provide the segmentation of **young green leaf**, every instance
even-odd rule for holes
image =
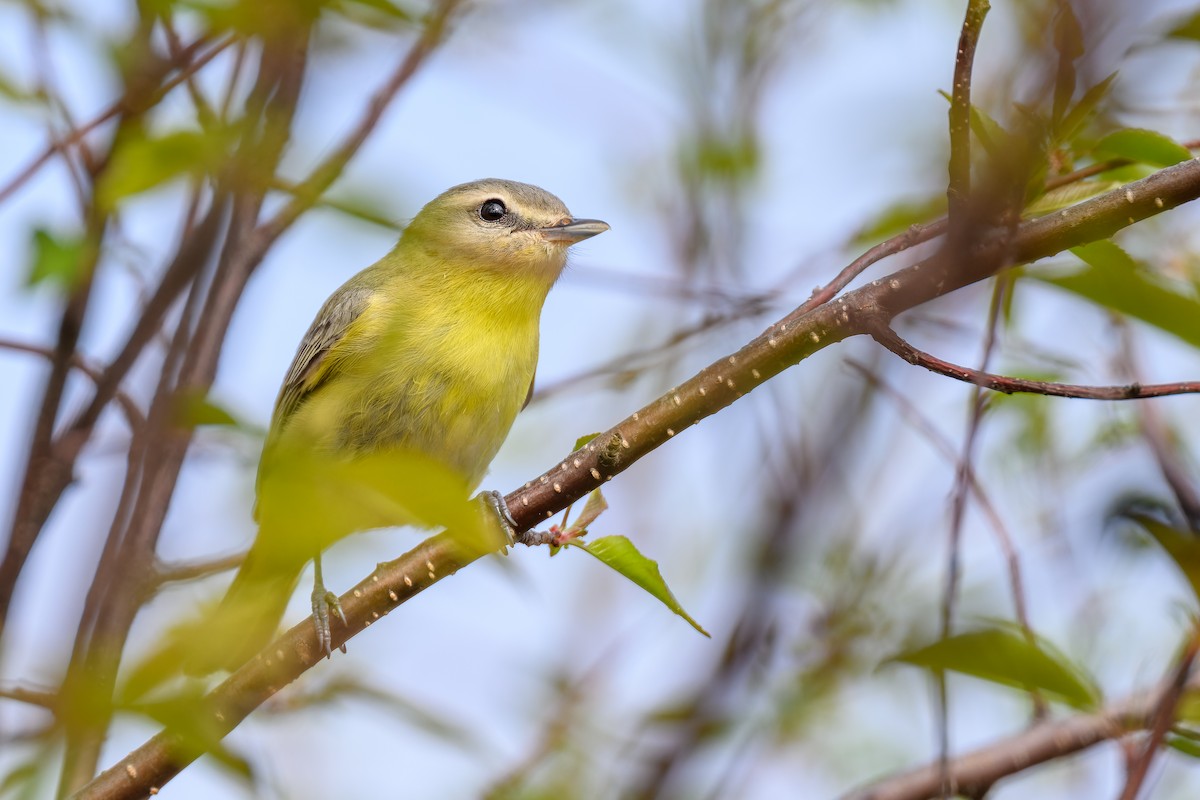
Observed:
[[[1095,152],[1098,158],[1112,157],[1125,158],[1141,163],[1164,167],[1170,166],[1192,158],[1189,150],[1163,134],[1145,129],[1122,129],[1104,136],[1096,145]]]
[[[1168,734],[1165,741],[1166,745],[1180,753],[1189,756],[1194,759],[1200,759],[1200,743],[1190,738]]]
[[[1099,693],[1088,677],[1063,656],[1039,641],[1032,641],[1013,627],[997,625],[953,636],[927,646],[898,655],[891,660],[935,671],[950,671],[968,675],[999,684],[1027,690],[1036,690],[1078,708],[1092,708],[1099,702]]]
[[[701,634],[711,638],[709,633],[681,607],[662,577],[657,563],[641,554],[626,536],[607,536],[588,543],[573,540],[570,545],[584,550],[649,593],[686,621]]]
[[[1191,532],[1174,528],[1148,515],[1126,511],[1125,516],[1136,523],[1149,534],[1164,552],[1172,559],[1187,581],[1195,597],[1200,601],[1200,538]]]
[[[1200,348],[1200,299],[1193,295],[1176,290],[1157,279],[1114,243],[1107,239],[1072,249],[1072,253],[1089,265],[1086,269],[1066,275],[1052,276],[1030,272],[1030,276],[1073,293],[1105,308],[1132,316]]]
[[[1091,115],[1094,109],[1108,92],[1111,85],[1118,73],[1114,72],[1104,79],[1087,90],[1077,104],[1068,111],[1060,124],[1057,132],[1059,141],[1070,141]]]
[[[101,175],[96,190],[97,201],[103,208],[112,209],[123,198],[143,192],[184,175],[199,175],[216,169],[228,159],[229,132],[223,131],[186,131],[173,132],[157,137],[146,135],[131,135],[119,143],[109,165]]]
[[[32,257],[27,276],[27,285],[34,286],[44,282],[53,283],[63,288],[70,288],[79,280],[84,261],[85,241],[81,236],[58,237],[43,228],[36,228],[33,234],[33,248]]]
[[[597,433],[588,434],[580,437],[576,440],[573,450],[573,452],[579,450],[585,446],[599,435],[598,431]]]
[[[1081,181],[1062,186],[1045,193],[1038,198],[1026,208],[1026,213],[1033,216],[1037,216],[1067,207],[1116,188],[1122,184],[1118,181]]]
[[[175,414],[175,424],[180,427],[189,429],[204,425],[236,427],[238,423],[237,419],[227,410],[201,394],[189,393],[177,400]]]

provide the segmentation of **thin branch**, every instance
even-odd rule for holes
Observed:
[[[115,389],[113,397],[121,407],[131,429],[139,429],[144,423],[144,416],[141,410],[129,395],[122,391]],[[54,352],[51,348],[0,337],[0,349],[9,350],[37,355],[47,359],[54,359]],[[98,383],[104,377],[101,369],[76,352],[69,359],[70,366],[85,375],[94,383]]]
[[[406,84],[442,41],[447,31],[450,19],[463,0],[441,0],[424,21],[421,33],[384,85],[372,96],[363,115],[337,148],[300,183],[292,188],[294,197],[275,217],[259,226],[255,233],[256,244],[259,252],[263,251],[303,213],[311,207],[341,174],[345,167],[376,127],[395,96]]]
[[[1033,393],[1052,396],[1109,401],[1131,400],[1182,394],[1200,393],[1200,381],[1191,381],[1145,385],[1136,383],[1120,386],[1091,386],[1022,379],[998,375],[954,364],[917,349],[894,333],[890,328],[884,327],[871,333],[872,337],[884,347],[914,365],[923,367],[933,372],[984,388],[1008,394],[1017,393]]]
[[[971,148],[970,144],[971,82],[974,57],[983,22],[990,8],[989,0],[969,0],[960,34],[956,56],[950,108],[948,112],[949,126],[950,158],[948,170],[949,176],[947,192],[948,216],[953,224],[960,224],[963,211],[971,195]]]
[[[1195,627],[1167,685],[1156,705],[1151,716],[1150,734],[1145,741],[1142,751],[1130,770],[1119,800],[1136,800],[1154,758],[1174,722],[1178,707],[1188,683],[1197,654],[1200,649],[1200,627]]]
[[[1155,710],[1172,688],[1168,686],[1156,690],[1142,691],[1093,713],[1081,714],[1064,719],[1043,721],[1019,733],[952,759],[949,765],[951,785],[956,793],[967,797],[981,797],[997,782],[1035,766],[1085,750],[1094,745],[1150,726]],[[935,763],[886,777],[873,784],[844,795],[840,800],[925,800],[937,796],[940,787],[939,766]],[[1186,688],[1190,691],[1200,690],[1200,684],[1193,680]]]
[[[59,702],[59,697],[55,692],[43,689],[38,690],[18,687],[0,688],[0,699],[13,701],[35,706],[57,713]]]
[[[177,59],[164,61],[160,67],[164,74],[175,68],[180,70],[147,98],[135,98],[136,92],[128,92],[110,105],[92,120],[73,130],[67,136],[50,142],[43,151],[36,156],[0,189],[0,205],[4,202],[56,155],[80,141],[93,130],[124,112],[150,107],[210,61],[237,38],[231,34],[215,43],[211,49],[186,64],[179,59],[190,59],[210,40],[204,36],[179,51]]]
[[[1138,422],[1143,436],[1167,484],[1170,488],[1189,526],[1193,531],[1200,532],[1200,495],[1177,450],[1169,444],[1170,433],[1155,404],[1142,404],[1139,408]],[[1134,350],[1133,338],[1129,325],[1122,322],[1119,326],[1121,349],[1118,362],[1123,372],[1136,382],[1140,377]]]
[[[217,558],[187,562],[176,564],[157,564],[153,574],[145,581],[145,591],[149,594],[153,594],[169,583],[185,582],[206,577],[239,567],[247,557],[245,551]]]
[[[1032,631],[1028,616],[1019,555],[1012,537],[971,464],[965,464],[967,483],[995,534],[1008,569],[1010,589],[1013,596],[1014,614],[1020,626],[1027,631]],[[889,397],[898,407],[901,413],[920,434],[951,464],[958,464],[958,454],[949,438],[942,434],[933,424],[904,394],[875,374],[862,363],[850,359],[847,365],[856,370],[870,383]]]

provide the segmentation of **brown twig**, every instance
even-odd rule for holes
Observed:
[[[994,532],[1008,570],[1010,589],[1013,599],[1015,617],[1024,631],[1031,632],[1032,628],[1029,622],[1019,555],[1012,537],[972,465],[965,465],[967,484]],[[889,397],[898,407],[901,413],[949,463],[958,464],[959,457],[951,441],[934,426],[904,394],[875,374],[863,364],[850,360],[847,364],[857,371],[870,383]]]
[[[971,195],[971,148],[970,144],[971,84],[974,57],[983,22],[990,8],[989,0],[969,0],[960,34],[956,56],[950,107],[948,112],[950,152],[948,171],[949,175],[947,191],[948,217],[952,225],[960,224],[962,215]]]
[[[1131,766],[1119,800],[1136,800],[1154,758],[1174,722],[1178,707],[1188,683],[1197,654],[1200,649],[1200,626],[1194,626],[1192,633],[1165,688],[1153,709],[1149,734],[1138,757]]]
[[[131,429],[136,431],[144,422],[144,415],[133,399],[123,391],[115,390],[113,396],[123,411]],[[54,357],[54,351],[50,348],[0,337],[0,349],[4,349],[37,355],[50,360]],[[104,378],[102,370],[76,352],[69,360],[70,366],[88,377],[95,384]]]
[[[1019,733],[952,759],[949,764],[950,782],[955,792],[966,797],[983,797],[989,788],[1001,780],[1035,766],[1082,751],[1094,745],[1149,726],[1155,711],[1172,687],[1140,692],[1093,713],[1080,714],[1063,719],[1043,721]],[[941,785],[938,764],[928,764],[919,768],[886,777],[871,785],[847,793],[840,800],[926,800],[937,796]],[[1188,687],[1192,692],[1200,688],[1194,680]]]
[[[162,61],[160,67],[164,76],[172,69],[179,70],[147,99],[139,97],[134,103],[134,92],[128,93],[109,105],[105,110],[88,122],[71,131],[69,135],[49,143],[46,148],[35,157],[0,189],[0,205],[4,202],[22,186],[57,154],[77,143],[98,127],[125,112],[151,106],[194,73],[203,67],[236,39],[231,34],[213,44],[212,48],[197,57],[196,52],[211,40],[204,36],[179,51],[176,59]],[[184,62],[178,59],[190,59],[195,56],[194,60]]]
[[[1092,386],[1029,380],[998,375],[957,365],[943,360],[916,348],[898,336],[889,328],[884,327],[870,334],[877,342],[909,363],[923,367],[933,372],[984,388],[1008,394],[1017,393],[1033,393],[1052,396],[1110,401],[1131,400],[1182,394],[1200,393],[1200,381],[1144,385],[1136,383],[1120,386]]]

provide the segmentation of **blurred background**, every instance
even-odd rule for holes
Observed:
[[[561,197],[575,215],[605,219],[613,230],[578,247],[544,312],[538,389],[483,484],[507,492],[552,466],[583,435],[605,429],[764,330],[875,241],[943,213],[947,161],[946,100],[965,3],[939,0],[714,0],[444,3],[23,2],[0,3],[0,516],[7,541],[63,320],[82,302],[79,359],[102,368],[118,355],[213,195],[201,178],[226,162],[229,122],[251,113],[264,44],[301,19],[311,26],[304,71],[285,65],[273,101],[295,89],[294,116],[258,220],[289,211],[299,185],[359,127],[373,96],[442,15],[444,34],[423,54],[323,199],[286,226],[235,286],[227,329],[215,326],[214,372],[152,550],[159,565],[198,564],[239,553],[251,542],[255,463],[280,380],[312,316],[335,287],[389,250],[405,220],[447,186],[486,176],[537,183]],[[1187,582],[1160,550],[1144,547],[1110,514],[1132,497],[1180,516],[1181,494],[1163,474],[1169,462],[1197,492],[1200,400],[1188,395],[1126,404],[990,395],[972,424],[975,389],[911,366],[864,339],[829,347],[658,450],[604,487],[609,506],[592,535],[626,534],[658,565],[679,601],[713,636],[708,640],[627,581],[581,553],[518,548],[435,585],[270,701],[226,739],[227,759],[203,758],[170,784],[165,796],[310,798],[396,794],[417,798],[828,797],[938,757],[938,693],[927,672],[888,660],[939,636],[959,464],[967,451],[983,493],[966,497],[955,630],[1018,617],[1003,539],[1013,542],[1028,623],[1114,700],[1167,674],[1196,607]],[[121,497],[133,440],[128,417],[114,404],[101,413],[13,588],[0,648],[0,791],[53,797],[64,743],[49,709],[11,699],[15,689],[54,691],[67,676],[109,529],[137,530]],[[1116,128],[1149,128],[1183,142],[1200,134],[1200,46],[1187,28],[1194,2],[1111,3],[1076,2],[1075,98],[1117,72],[1075,139],[1050,153],[1052,174],[1087,164],[1086,146]],[[1020,271],[995,328],[992,370],[1091,385],[1197,379],[1200,340],[1123,314],[1040,279],[1081,265],[1068,254]],[[981,34],[972,100],[1003,123],[1017,100],[1035,104],[1062,48],[1064,3],[995,3]],[[984,353],[994,286],[981,283],[901,316],[898,330],[922,349],[974,366]],[[993,742],[1028,725],[1035,705],[1025,693],[954,674],[946,682],[951,753]],[[1136,226],[1118,240],[1159,281],[1198,309],[1197,210],[1187,206]],[[1112,742],[1002,782],[990,797],[1114,797],[1123,782],[1123,750]],[[139,607],[119,652],[126,670],[230,579],[224,573],[166,584]],[[167,371],[181,319],[201,330],[207,312],[193,289],[173,298],[120,388],[146,414]],[[217,51],[174,90],[107,119],[86,135],[90,157],[75,148],[21,177],[47,145],[97,118],[153,71],[144,44],[181,62]],[[356,535],[327,555],[325,582],[340,592],[420,540],[419,530]],[[1200,786],[1192,757],[1167,750],[1150,774],[1152,797],[1194,797]],[[106,768],[160,728],[143,714],[117,713],[97,761]],[[70,372],[56,423],[61,431],[92,401],[92,381]],[[89,190],[114,140],[135,142],[108,161],[107,202]],[[931,252],[925,247],[872,268],[869,281]],[[115,564],[107,586],[140,579],[134,563]],[[292,602],[289,625],[308,613],[303,591]],[[90,281],[73,266],[95,260]]]

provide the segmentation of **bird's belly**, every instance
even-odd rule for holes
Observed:
[[[291,427],[297,434],[306,429],[316,436],[318,449],[350,457],[394,450],[413,450],[433,458],[461,473],[472,487],[478,484],[505,438],[525,398],[533,371],[532,366],[498,364],[495,371],[460,371],[446,365],[419,369],[410,364],[406,369],[363,375],[344,374],[315,392],[298,412]]]

